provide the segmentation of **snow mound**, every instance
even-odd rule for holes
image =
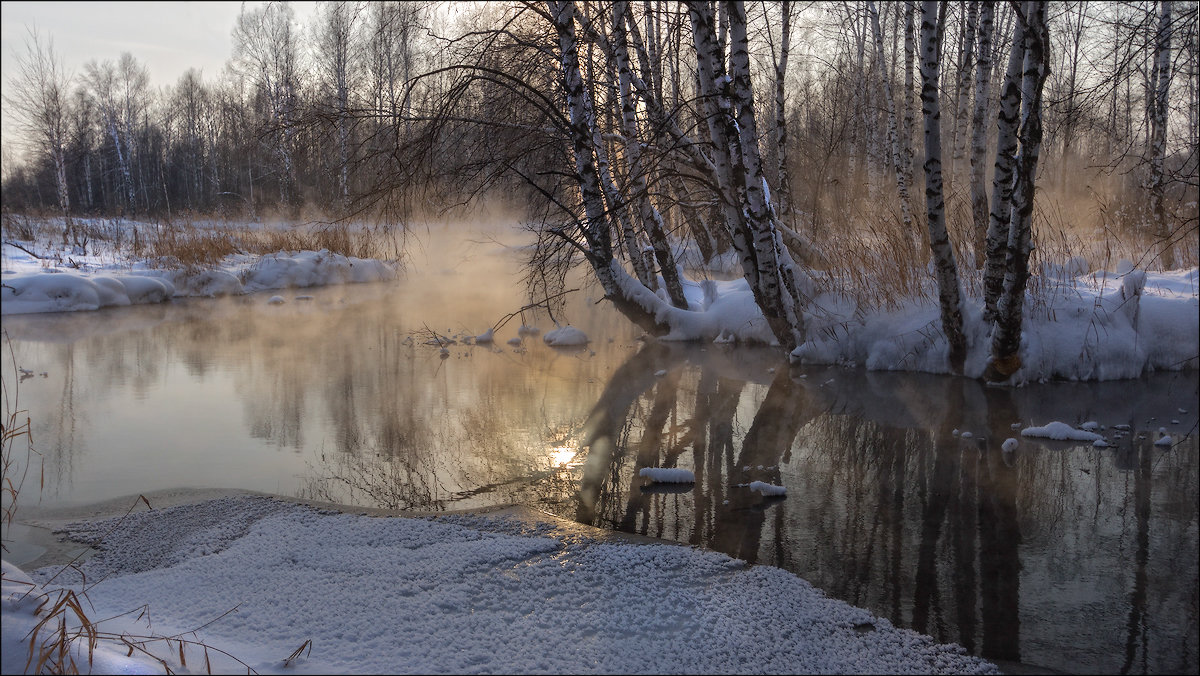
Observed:
[[[584,332],[573,326],[567,325],[547,332],[543,337],[544,342],[548,345],[559,347],[576,346],[586,345],[590,341]]]
[[[650,478],[652,482],[663,483],[695,483],[695,476],[692,471],[678,468],[656,468],[646,467],[639,470],[639,476]]]
[[[1002,444],[1002,451],[1007,452],[1012,452],[1018,447],[1019,443],[1017,439],[1013,438],[1007,438]]]
[[[1044,426],[1024,428],[1021,432],[1022,436],[1047,438],[1054,440],[1068,440],[1092,442],[1103,439],[1102,435],[1082,430],[1078,430],[1063,422],[1055,421]]]
[[[1172,437],[1168,435],[1164,435],[1155,441],[1154,444],[1156,446],[1168,447],[1172,445],[1173,441]]]
[[[764,496],[781,496],[786,494],[786,487],[772,484],[761,481],[754,481],[749,484],[749,490],[758,492]]]
[[[384,261],[349,257],[323,250],[319,251],[282,252],[262,257],[239,254],[227,256],[213,269],[200,270],[187,268],[151,269],[140,263],[133,274],[100,274],[52,269],[48,272],[32,269],[30,263],[25,263],[11,275],[6,275],[0,299],[0,315],[97,310],[101,308],[163,302],[175,296],[211,297],[248,294],[257,291],[351,283],[386,281],[396,278],[396,270]],[[4,247],[6,259],[12,247]]]
[[[485,332],[475,337],[474,339],[476,344],[489,344],[493,343],[494,339],[494,329],[489,329]]]
[[[157,303],[169,300],[177,291],[169,280],[140,276],[104,276],[90,277],[65,272],[61,273],[41,273],[6,278],[0,297],[0,315],[97,310],[104,307]]]

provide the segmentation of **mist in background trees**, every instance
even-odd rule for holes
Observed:
[[[111,62],[61,63],[49,35],[29,35],[4,104],[18,119],[26,153],[5,167],[2,204],[7,211],[174,219],[181,216],[402,219],[416,211],[433,212],[481,194],[505,195],[535,219],[553,220],[580,197],[564,176],[574,171],[557,36],[542,4],[327,3],[302,25],[286,2],[246,7],[232,28],[234,47],[224,72],[208,76],[189,70],[172,86],[155,89],[136,53]],[[922,205],[909,192],[925,159],[919,137],[918,3],[745,3],[747,41],[763,173],[780,229],[797,259],[814,262],[821,251],[798,245],[894,221],[916,223],[899,233],[917,252],[929,249]],[[1197,176],[1197,16],[1195,3],[1148,2],[1051,2],[1046,9],[1051,61],[1045,85],[1038,206],[1045,218],[1078,230],[1142,235],[1171,265],[1169,242],[1195,236]],[[637,223],[658,222],[674,238],[690,238],[708,255],[735,245],[719,226],[721,201],[678,139],[710,144],[713,92],[705,93],[687,5],[655,0],[628,3],[629,62],[623,72],[606,41],[614,37],[608,3],[577,3],[580,70],[590,90],[606,182],[623,196]],[[1011,3],[952,2],[940,6],[939,86],[947,226],[961,260],[981,267],[982,231],[976,187],[991,178],[1004,65],[1008,63],[1016,11]],[[727,54],[730,23],[723,5],[711,7],[718,52]],[[622,143],[633,123],[644,140],[635,159]],[[648,279],[644,261],[618,246],[617,254]],[[646,104],[646,94],[663,106],[657,113]]]

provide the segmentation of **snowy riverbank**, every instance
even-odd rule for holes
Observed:
[[[132,514],[99,544],[100,552],[80,565],[89,582],[90,617],[103,619],[147,605],[155,634],[171,636],[204,627],[195,638],[231,654],[261,673],[282,673],[284,659],[309,639],[313,648],[285,671],[303,673],[998,673],[991,664],[826,596],[799,577],[772,566],[749,566],[721,554],[668,544],[632,544],[505,516],[467,515],[422,519],[343,514],[260,496],[241,496]],[[3,672],[20,672],[27,654],[27,633],[35,622],[31,605],[16,602],[13,595],[23,589],[21,572],[5,563]],[[161,673],[162,667],[146,657],[129,657],[121,644],[102,643],[93,659],[94,672]],[[74,539],[94,541],[113,527],[112,520],[72,524],[66,531]],[[135,614],[104,623],[101,630],[143,635],[150,632]],[[214,671],[245,671],[245,667],[210,650]],[[175,665],[179,655],[160,643],[155,652]],[[32,581],[45,581],[57,568],[30,571]],[[193,647],[187,656],[194,669],[205,658]]]
[[[0,293],[0,315],[97,310],[101,308],[163,302],[179,296],[210,297],[247,294],[261,291],[392,280],[397,274],[395,265],[379,260],[350,257],[326,251],[282,251],[268,255],[231,254],[210,268],[192,269],[165,264],[151,265],[150,261],[114,258],[101,254],[88,256],[39,253],[40,258],[25,249],[4,243],[2,285]]]
[[[1023,323],[1022,366],[1009,381],[1014,385],[1047,380],[1106,380],[1136,377],[1148,372],[1198,368],[1200,360],[1200,268],[1148,273],[1125,259],[1104,270],[1077,256],[1066,265],[1045,265],[1030,284]],[[375,259],[352,258],[326,251],[279,252],[263,256],[232,254],[210,269],[190,269],[161,261],[140,260],[94,248],[91,256],[74,255],[70,250],[42,251],[37,255],[6,242],[3,248],[2,314],[92,310],[108,306],[161,302],[177,296],[237,295],[259,291],[395,279],[396,265]],[[816,271],[817,286],[804,312],[808,338],[789,355],[793,363],[861,365],[872,371],[947,372],[947,348],[932,287],[922,296],[897,300],[893,309],[860,307],[849,294],[817,288],[838,286]],[[670,331],[662,340],[728,343],[773,343],[773,337],[744,278],[723,281],[684,279],[688,311],[657,304]],[[990,357],[989,327],[982,321],[979,301],[968,297],[963,306],[968,347],[964,376],[981,378]],[[481,325],[468,334],[489,335]],[[589,340],[582,334],[574,337],[574,345]],[[267,302],[287,302],[290,298],[282,295]]]

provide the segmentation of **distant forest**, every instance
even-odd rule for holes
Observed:
[[[147,65],[128,52],[118,60],[64,65],[49,34],[28,37],[4,104],[19,122],[26,152],[3,171],[3,208],[10,213],[174,218],[185,215],[402,219],[414,210],[435,210],[483,193],[518,196],[523,205],[578,201],[566,89],[553,13],[542,3],[322,2],[308,25],[301,25],[287,2],[245,8],[232,29],[234,49],[221,73],[185,72],[174,86],[152,89]],[[840,2],[744,3],[748,54],[763,174],[783,223],[810,236],[851,222],[883,204],[898,204],[896,169],[908,187],[918,184],[923,163],[919,2]],[[1164,208],[1170,232],[1195,232],[1197,176],[1197,5],[1193,2],[1047,2],[1048,70],[1042,104],[1043,137],[1038,189],[1075,215],[1102,212],[1114,223],[1135,226]],[[677,150],[681,137],[712,144],[704,71],[688,4],[649,0],[629,3],[624,60],[614,54],[613,3],[574,2],[581,73],[589,93],[603,172],[623,192],[635,190],[625,140],[637,133],[648,193],[670,226],[704,219],[713,193]],[[940,2],[937,55],[946,191],[951,221],[970,221],[972,171],[992,175],[1005,70],[1020,14],[1018,3]],[[712,3],[719,59],[732,64],[727,9]]]

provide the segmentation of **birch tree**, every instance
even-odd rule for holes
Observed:
[[[587,246],[568,238],[580,250],[591,265],[607,297],[626,317],[652,334],[660,335],[670,329],[656,318],[654,310],[659,301],[656,296],[625,272],[616,261],[613,252],[610,227],[600,175],[596,162],[593,132],[596,123],[593,103],[586,88],[581,70],[575,26],[575,4],[569,0],[547,0],[548,10],[557,35],[564,96],[566,100],[574,166],[585,218],[578,223],[577,232]],[[639,287],[647,292],[638,294]]]
[[[916,31],[915,22],[916,0],[905,0],[904,75],[904,107],[903,124],[904,168],[906,185],[914,185],[914,166],[912,147],[915,125],[914,73],[916,58]]]
[[[939,91],[939,56],[942,30],[937,1],[923,0],[922,5],[920,36],[921,49],[922,109],[924,121],[924,134],[927,223],[935,271],[942,328],[948,344],[947,360],[951,373],[962,374],[967,346],[963,326],[962,297],[954,253],[946,227],[942,176]]]
[[[958,180],[962,173],[962,163],[966,141],[966,135],[963,130],[964,123],[968,120],[968,112],[970,108],[972,72],[975,58],[975,39],[979,14],[979,0],[967,0],[963,23],[963,33],[961,37],[961,47],[958,61],[957,80],[955,91],[955,106],[953,122],[952,160],[950,173],[955,185],[959,185]]]
[[[1022,76],[1024,60],[1025,21],[1016,21],[999,106],[997,128],[997,143],[993,179],[993,188],[985,248],[983,321],[991,325],[997,317],[997,305],[1003,289],[1009,239],[1009,229],[1020,117]]]
[[[892,162],[898,188],[903,228],[905,232],[914,232],[908,183],[904,165],[904,153],[909,151],[901,147],[901,140],[898,132],[895,105],[888,71],[881,67],[880,75],[884,90],[884,97],[887,109],[888,125],[887,133],[891,148]],[[877,8],[872,0],[867,0],[867,6],[870,17],[877,61],[882,65],[884,61],[884,53],[883,38]],[[908,144],[908,138],[903,143]]]
[[[786,80],[790,50],[792,3],[788,0],[783,0],[780,7],[781,15],[779,53],[774,65],[775,78],[774,83],[774,111],[775,149],[777,160],[777,182],[776,191],[779,217],[784,224],[793,227],[792,205],[787,146],[788,142],[786,107]]]
[[[293,207],[298,204],[295,139],[297,116],[297,98],[299,86],[298,51],[294,28],[294,12],[287,3],[271,2],[250,11],[243,7],[233,30],[234,62],[243,76],[250,81],[262,96],[267,107],[265,125],[270,134],[272,150],[278,160],[280,203]]]
[[[988,108],[990,85],[992,49],[992,36],[994,20],[994,5],[985,1],[980,7],[976,66],[974,107],[971,119],[970,192],[976,269],[983,269],[985,258],[985,242],[989,220],[988,201],[985,183],[985,156],[987,148],[987,131],[985,122]]]
[[[1159,0],[1159,20],[1155,37],[1150,91],[1152,96],[1148,106],[1150,131],[1148,140],[1150,159],[1150,171],[1147,186],[1154,235],[1158,242],[1162,266],[1167,270],[1175,267],[1175,258],[1164,208],[1164,161],[1166,153],[1167,122],[1169,113],[1168,98],[1172,72],[1171,59],[1171,21],[1173,4],[1171,0]]]
[[[678,272],[678,267],[666,235],[666,228],[661,215],[650,199],[647,178],[647,168],[643,165],[641,146],[629,59],[625,26],[627,21],[632,19],[627,2],[615,2],[612,9],[612,50],[618,70],[618,86],[622,126],[625,137],[624,149],[629,171],[629,183],[640,220],[646,230],[661,271],[668,296],[675,307],[686,309],[688,307]]]
[[[44,42],[36,31],[31,30],[26,38],[25,51],[16,56],[15,73],[10,80],[12,87],[11,94],[4,97],[30,149],[36,154],[48,159],[53,168],[58,208],[65,221],[62,244],[79,243],[79,236],[71,218],[71,207],[66,168],[67,160],[66,153],[69,140],[69,88],[72,77],[66,70],[59,55],[55,52],[51,38]]]
[[[720,121],[714,143],[736,141],[735,152],[727,152],[728,145],[714,145],[713,154],[722,158],[718,164],[728,167],[729,173],[721,183],[733,192],[723,195],[730,208],[726,211],[734,247],[741,258],[743,271],[757,302],[779,343],[789,352],[804,340],[801,292],[796,267],[782,242],[762,168],[751,78],[744,2],[733,2],[722,4],[729,27],[730,75],[722,76],[720,66],[724,59],[714,32],[711,9],[704,2],[689,2],[688,7],[692,21],[697,60],[700,65],[702,95],[711,99]]]
[[[1043,86],[1049,73],[1049,43],[1044,4],[1036,0],[1025,2],[1019,21],[1024,23],[1023,60],[1021,83],[1021,117],[1019,137],[1020,147],[1016,159],[1008,234],[1006,265],[1002,294],[997,305],[995,326],[992,331],[991,356],[985,376],[992,381],[1006,381],[1022,364],[1020,356],[1022,321],[1025,292],[1029,275],[1029,258],[1032,247],[1032,219],[1038,163],[1043,134],[1041,115]]]
[[[343,213],[349,208],[350,194],[349,176],[350,152],[350,94],[353,87],[352,45],[358,11],[346,1],[324,3],[322,8],[321,23],[317,43],[321,82],[332,110],[337,138],[337,198]]]

